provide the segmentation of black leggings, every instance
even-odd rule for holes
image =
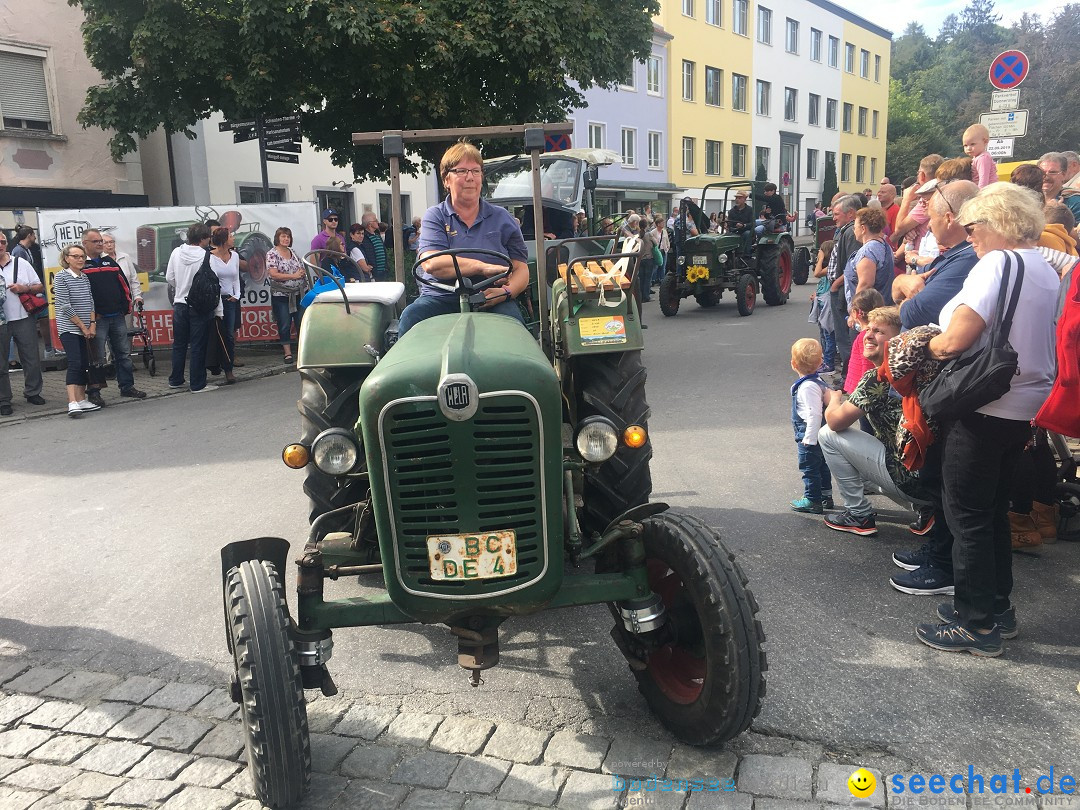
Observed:
[[[87,385],[89,380],[88,372],[89,364],[89,352],[86,338],[81,333],[62,332],[59,336],[66,355],[67,364],[66,385]]]
[[[1011,494],[1012,512],[1027,514],[1033,510],[1032,502],[1037,501],[1044,504],[1054,504],[1057,479],[1057,466],[1047,438],[1046,430],[1038,429],[1035,436],[1035,443],[1024,450],[1016,464]]]

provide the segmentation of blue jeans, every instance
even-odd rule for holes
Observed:
[[[640,293],[642,301],[646,302],[651,300],[651,281],[654,271],[655,261],[650,257],[640,259],[637,274],[636,282],[639,286]]]
[[[223,301],[222,332],[222,338],[225,350],[222,365],[227,373],[233,369],[233,361],[235,357],[235,346],[236,330],[239,324],[240,308],[240,300]]]
[[[181,387],[184,382],[184,375],[189,347],[191,356],[190,387],[192,391],[200,390],[206,386],[206,358],[208,338],[214,315],[207,316],[199,315],[186,304],[176,302],[173,311],[173,330],[172,369],[169,379],[169,384],[174,387]]]
[[[823,349],[823,362],[826,367],[831,370],[835,369],[836,351],[836,345],[834,333],[819,327],[820,335],[820,339]]]
[[[134,387],[134,368],[130,357],[131,344],[125,315],[99,316],[92,348],[92,359],[97,364],[104,364],[106,340],[111,347],[116,370],[116,377],[120,390],[124,391]]]
[[[271,300],[273,313],[277,326],[280,344],[285,347],[293,342],[291,336],[293,325],[299,330],[303,312],[299,308],[293,313],[289,313],[289,296],[272,296]]]
[[[423,320],[440,315],[456,313],[460,311],[460,304],[457,296],[447,296],[421,295],[404,309],[399,320],[399,339],[405,335],[408,330]],[[506,300],[484,311],[515,318],[524,325],[524,321],[517,302],[513,300]]]
[[[666,272],[667,262],[667,254],[662,252],[662,263],[656,266],[654,270],[652,283],[657,284],[661,283]]]
[[[832,482],[830,472],[821,449],[820,445],[804,445],[801,441],[797,441],[797,449],[799,468],[802,475],[804,486],[804,497],[812,502],[819,503],[823,501],[823,492],[831,497],[832,489]]]

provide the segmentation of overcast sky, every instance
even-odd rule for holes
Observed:
[[[941,23],[948,14],[960,12],[968,4],[967,0],[862,0],[858,2],[851,0],[836,0],[839,4],[870,21],[893,31],[895,37],[900,36],[909,22],[920,22],[931,38],[938,33]],[[1024,11],[1036,12],[1045,20],[1065,4],[1064,0],[996,0],[995,9],[1002,17],[1002,24],[1008,25],[1017,20]]]

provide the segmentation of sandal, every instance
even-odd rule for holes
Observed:
[[[294,360],[293,355],[292,354],[288,354],[283,357],[285,364],[291,364]]]

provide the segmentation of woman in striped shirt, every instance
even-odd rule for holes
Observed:
[[[64,248],[60,256],[60,264],[64,269],[55,275],[52,282],[57,331],[67,356],[67,369],[66,384],[69,401],[68,410],[69,417],[79,417],[85,412],[98,410],[99,406],[86,400],[86,388],[88,381],[89,355],[88,340],[93,338],[96,330],[95,315],[90,282],[83,271],[86,261],[86,254],[81,246],[74,244]]]

